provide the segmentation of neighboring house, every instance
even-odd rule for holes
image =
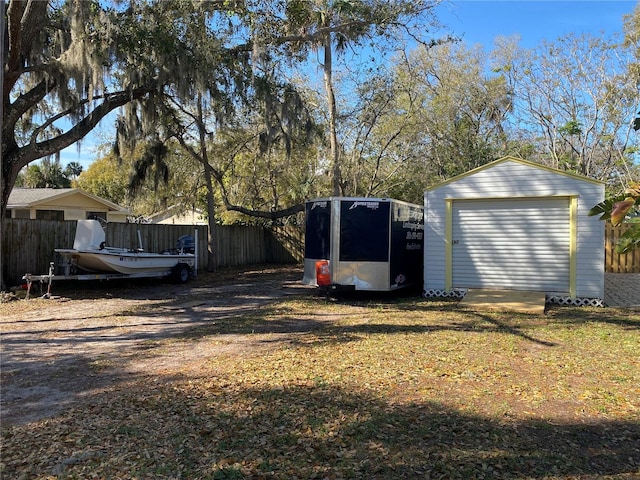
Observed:
[[[172,206],[164,210],[148,217],[151,224],[163,224],[186,225],[206,225],[207,223],[205,213],[199,209],[193,209],[186,211],[181,210],[178,206]]]
[[[60,189],[46,188],[14,188],[10,195],[7,206],[7,217],[19,219],[64,220],[74,220],[85,219],[93,215],[97,216],[111,222],[126,222],[129,210],[116,204],[76,188],[64,188]]]

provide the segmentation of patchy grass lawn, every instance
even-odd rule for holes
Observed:
[[[287,333],[267,348],[203,356],[196,370],[192,364],[166,375],[149,373],[88,394],[87,402],[48,419],[2,430],[2,478],[47,479],[51,478],[324,479],[543,479],[640,479],[640,314],[624,310],[556,308],[541,316],[460,311],[456,303],[431,301],[417,297],[347,298],[336,301],[319,296],[296,295],[285,298],[237,318],[223,319],[183,331],[180,335],[150,344],[144,355],[170,351],[173,344],[190,341],[217,346],[229,335],[254,335],[267,332]]]

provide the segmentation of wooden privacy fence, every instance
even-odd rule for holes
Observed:
[[[284,264],[289,263],[302,263],[304,253],[304,246],[303,229],[296,227],[279,227],[269,228],[257,226],[216,226],[213,233],[214,241],[213,251],[217,267],[224,267],[268,263]]]
[[[20,219],[5,219],[2,223],[2,248],[1,257],[4,282],[8,286],[19,284],[24,273],[43,274],[48,272],[50,262],[56,262],[55,248],[72,248],[75,236],[76,222]],[[295,227],[279,227],[272,229],[256,226],[215,226],[213,234],[213,251],[216,268],[265,263],[297,263],[302,261],[304,243],[302,229]],[[106,239],[107,245],[126,248],[138,248],[140,238],[145,251],[156,252],[176,247],[179,236],[197,234],[198,244],[198,270],[204,270],[207,265],[208,234],[206,226],[110,223],[107,228]]]
[[[72,248],[75,235],[76,222],[18,219],[4,219],[0,233],[2,238],[1,262],[5,284],[9,286],[18,284],[25,273],[44,274],[48,272],[49,263],[56,261],[54,248]],[[254,226],[215,226],[213,236],[213,251],[215,267],[227,267],[266,263],[302,263],[304,252],[304,234],[301,228],[292,226],[269,228]],[[138,230],[145,251],[156,252],[175,247],[180,236],[191,235],[197,230],[198,244],[198,270],[204,270],[207,264],[207,226],[110,223],[107,229],[107,244],[113,246],[138,248]],[[629,226],[625,225],[614,227],[607,223],[605,229],[605,271],[617,273],[640,273],[640,248],[625,254],[616,254],[615,249],[616,241]]]
[[[615,249],[617,241],[624,232],[630,228],[629,225],[623,224],[615,227],[607,223],[605,229],[605,271],[615,273],[640,273],[640,247],[624,254],[620,254],[616,253]]]

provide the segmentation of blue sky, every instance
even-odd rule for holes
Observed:
[[[442,24],[446,26],[449,32],[460,37],[469,45],[482,44],[486,50],[491,50],[494,38],[499,35],[508,36],[516,34],[521,37],[521,46],[527,48],[535,47],[545,40],[553,40],[568,33],[601,35],[608,36],[622,33],[623,15],[632,13],[638,2],[630,0],[575,0],[567,1],[545,0],[450,0],[438,7],[437,14]],[[95,157],[95,146],[108,140],[111,135],[114,117],[110,116],[102,122],[96,131],[84,139],[80,154],[76,146],[69,147],[61,153],[61,162],[63,166],[70,162],[76,161],[81,163],[85,169]]]
[[[521,46],[529,49],[538,45],[544,40],[553,40],[560,36],[570,33],[586,33],[609,36],[615,32],[622,32],[623,15],[633,12],[637,2],[629,0],[579,0],[567,1],[545,0],[532,1],[528,0],[452,0],[440,6],[438,12],[439,19],[456,35],[461,37],[469,45],[480,43],[488,50],[492,47],[494,38],[499,35],[507,36],[518,34],[521,38]]]

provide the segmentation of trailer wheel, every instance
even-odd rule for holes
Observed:
[[[176,282],[181,283],[185,283],[188,281],[190,273],[189,268],[186,264],[181,263],[174,267],[173,276]]]

